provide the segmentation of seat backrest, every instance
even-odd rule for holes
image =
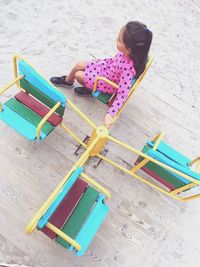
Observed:
[[[116,120],[123,110],[128,102],[130,98],[135,91],[137,87],[140,83],[144,77],[147,71],[151,65],[153,61],[153,59],[151,58],[149,58],[147,63],[146,64],[145,69],[141,75],[136,79],[133,77],[132,81],[132,85],[129,91],[129,93],[128,97],[124,103],[123,104],[121,108],[118,112],[116,116],[115,115],[115,120]]]
[[[36,98],[41,102],[50,108],[52,108],[57,102],[61,102],[61,103],[60,107],[55,112],[61,116],[63,116],[66,104],[66,97],[63,93],[58,90],[49,82],[42,76],[31,66],[25,61],[21,59],[18,62],[18,71],[19,75],[24,75],[24,79],[20,80],[20,85],[26,92],[30,94]]]
[[[200,174],[193,171],[188,167],[190,166],[183,166],[179,164],[175,161],[167,157],[161,153],[157,151],[150,149],[149,151],[148,149],[147,155],[148,155],[172,168],[176,169],[176,170],[189,176],[192,178],[199,180],[200,180]],[[183,177],[176,174],[173,174],[176,176],[186,184],[190,183],[192,182]],[[170,170],[169,172],[171,172]]]
[[[160,142],[156,150],[168,158],[172,160],[180,165],[184,166],[188,166],[188,165],[191,160],[173,148],[163,141],[160,141]],[[151,141],[148,141],[147,144],[149,147],[153,148],[155,142]]]

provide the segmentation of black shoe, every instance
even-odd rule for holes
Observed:
[[[50,80],[55,86],[60,87],[64,87],[69,88],[73,86],[74,82],[70,83],[65,81],[66,76],[63,76],[59,77],[51,77]]]
[[[92,96],[92,90],[89,89],[85,87],[75,87],[74,90],[75,93],[80,96]]]

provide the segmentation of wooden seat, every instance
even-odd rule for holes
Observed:
[[[176,150],[161,140],[155,150],[154,148],[155,142],[153,141],[148,141],[142,150],[143,153],[173,169],[165,168],[153,162],[149,161],[141,165],[141,169],[164,185],[170,189],[170,191],[176,190],[177,192],[182,192],[191,188],[195,186],[195,181],[200,181],[200,173],[193,170],[191,166],[192,161]],[[136,165],[140,163],[141,164],[144,158],[140,156],[135,163]],[[184,174],[191,178],[189,179],[185,178]],[[172,171],[172,169],[178,171],[179,173]],[[183,190],[177,190],[183,188]]]
[[[49,237],[65,248],[69,248],[72,252],[75,249],[72,245],[54,232],[49,229],[45,226],[50,222],[68,236],[77,242],[81,247],[80,251],[76,251],[76,255],[80,256],[84,254],[95,235],[105,218],[109,210],[108,206],[104,202],[105,196],[101,194],[94,188],[88,185],[85,181],[81,180],[79,176],[82,173],[83,169],[79,167],[74,172],[69,178],[60,191],[50,206],[45,213],[38,222],[37,228]]]
[[[24,60],[18,57],[19,60],[15,62],[16,76],[15,82],[13,82],[0,92],[2,93],[10,87],[16,83],[18,83],[19,87],[22,91],[14,96],[15,98],[10,99],[0,107],[0,119],[21,134],[26,138],[30,140],[43,139],[47,137],[54,129],[57,126],[62,122],[66,104],[66,98],[64,94],[59,91],[50,83],[34,69],[31,65]]]
[[[117,95],[118,85],[114,83],[108,79],[104,77],[97,77],[95,82],[94,85],[93,92],[93,96],[100,100],[102,102],[106,104],[110,107],[111,107]],[[126,104],[136,89],[137,87],[144,77],[147,71],[151,65],[153,61],[153,59],[151,58],[149,58],[147,63],[145,69],[141,75],[136,79],[133,76],[132,83],[131,88],[130,88],[128,97],[127,99],[122,106],[118,113],[115,117],[115,119],[119,116]],[[110,94],[99,91],[98,90],[98,81],[101,80],[101,79],[111,85],[115,88],[116,88],[116,92],[114,94]]]
[[[26,106],[34,112],[39,115],[40,115],[43,119],[46,115],[50,110],[49,108],[40,102],[38,101],[30,95],[22,91],[20,92],[14,96],[17,100]],[[52,114],[48,120],[52,125],[56,127],[57,126],[62,122],[63,118],[56,113]]]

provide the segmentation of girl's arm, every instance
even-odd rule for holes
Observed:
[[[109,109],[107,113],[108,114],[113,118],[118,112],[121,108],[128,97],[129,90],[132,84],[132,79],[136,72],[128,70],[125,69],[122,74],[120,79],[118,92],[115,100],[112,105]]]

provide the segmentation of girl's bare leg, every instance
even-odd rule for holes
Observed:
[[[84,80],[84,71],[86,67],[87,62],[85,61],[81,61],[77,63],[72,69],[66,78],[65,77],[66,82],[72,83],[74,80],[75,79],[76,79],[76,73],[80,71],[81,72],[83,72],[83,82]],[[82,84],[79,80],[76,81],[80,82]],[[79,78],[78,76],[80,75],[77,76]]]
[[[84,74],[85,76],[84,71],[77,71],[75,74],[75,78],[78,82],[79,83],[83,86],[85,86],[84,79]]]

